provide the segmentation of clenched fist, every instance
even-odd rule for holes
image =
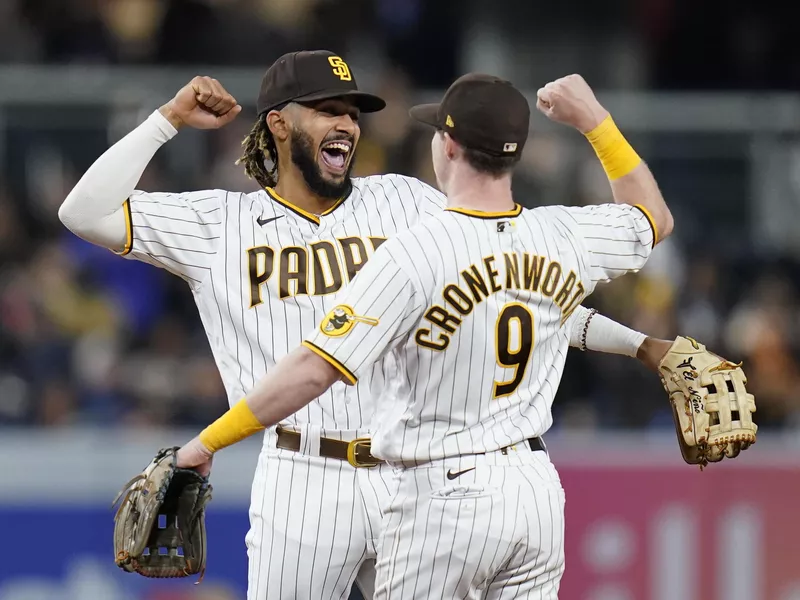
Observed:
[[[597,100],[591,88],[580,75],[574,74],[558,79],[547,84],[537,92],[537,108],[550,119],[556,122],[572,126],[583,133],[589,132],[602,122],[609,114]]]
[[[160,112],[165,116],[176,129],[185,124],[198,129],[216,129],[227,125],[240,113],[242,108],[232,95],[228,93],[216,79],[203,76],[196,76],[189,83],[178,91],[174,98],[160,108]]]

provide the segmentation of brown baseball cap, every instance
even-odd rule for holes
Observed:
[[[471,73],[458,78],[448,89],[440,103],[418,105],[410,109],[410,117],[448,133],[458,142],[468,148],[481,151],[493,156],[510,157],[521,155],[529,133],[530,108],[524,95],[508,81],[495,76],[476,73]]]
[[[352,98],[356,106],[364,113],[381,111],[386,105],[385,101],[377,96],[358,90],[355,78],[348,64],[341,57],[327,50],[288,52],[274,62],[266,72],[262,80],[257,102],[257,110],[259,116],[273,109],[281,109],[290,102],[308,102],[331,98]]]

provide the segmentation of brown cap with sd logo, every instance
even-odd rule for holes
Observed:
[[[273,63],[266,72],[262,80],[257,102],[257,111],[260,116],[271,110],[279,110],[291,102],[309,102],[331,98],[352,98],[355,105],[364,113],[381,111],[385,106],[385,101],[377,96],[358,90],[355,78],[348,65],[342,58],[332,52],[324,50],[302,51],[285,54]]]

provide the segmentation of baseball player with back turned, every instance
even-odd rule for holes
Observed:
[[[551,406],[564,366],[570,333],[564,324],[573,308],[599,283],[642,268],[657,241],[670,233],[673,221],[652,175],[581,78],[573,75],[540,89],[538,106],[550,119],[577,127],[591,141],[611,181],[615,204],[586,207],[545,207],[527,211],[513,201],[510,176],[527,139],[530,113],[526,99],[510,84],[495,77],[472,74],[455,81],[440,104],[416,107],[411,116],[436,128],[431,147],[438,182],[447,195],[448,208],[397,235],[381,246],[303,343],[286,357],[241,401],[178,452],[178,465],[208,471],[213,453],[288,417],[341,381],[354,386],[374,381],[375,364],[392,365],[392,373],[382,379],[372,438],[372,451],[394,469],[393,495],[386,505],[378,549],[375,598],[556,598],[564,565],[564,493],[540,437],[552,426]]]

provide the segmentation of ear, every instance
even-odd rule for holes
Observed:
[[[290,125],[282,113],[276,110],[271,110],[266,117],[266,122],[269,129],[276,141],[284,142],[289,138],[290,132]]]
[[[448,160],[453,160],[457,155],[459,151],[459,146],[457,142],[451,137],[449,133],[443,131],[444,141],[444,153]]]

